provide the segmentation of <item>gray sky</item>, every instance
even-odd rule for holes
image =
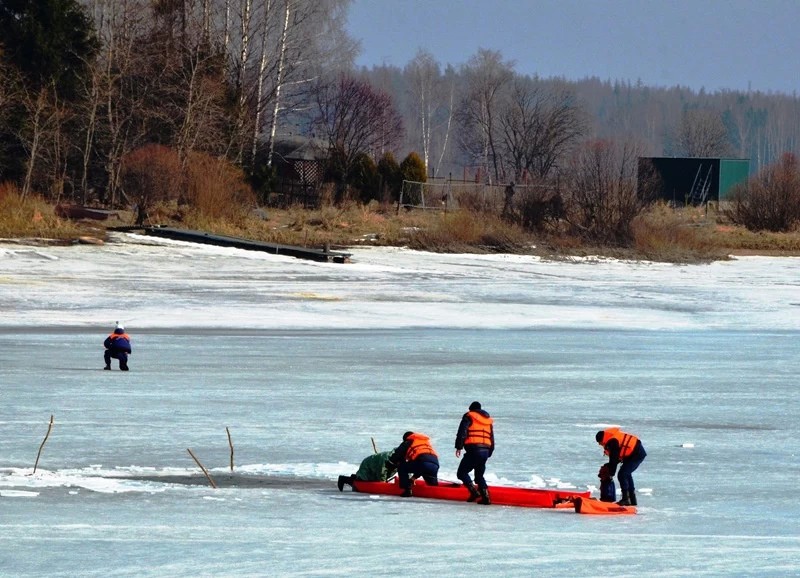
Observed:
[[[800,94],[800,0],[382,0],[355,0],[350,8],[348,31],[362,43],[362,53],[356,64],[368,66],[386,64],[404,67],[421,47],[430,51],[441,64],[463,65],[480,47],[500,51],[505,59],[515,61],[517,72],[545,77],[560,76],[573,80],[595,75],[603,80],[639,80],[650,86],[683,86],[710,91],[727,89]]]

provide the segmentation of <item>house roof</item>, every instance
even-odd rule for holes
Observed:
[[[320,160],[324,160],[328,158],[328,148],[327,143],[323,140],[318,138],[290,135],[276,138],[275,146],[276,150],[284,159],[293,161],[300,160],[311,161]]]

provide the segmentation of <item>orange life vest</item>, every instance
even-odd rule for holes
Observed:
[[[123,338],[128,340],[129,341],[130,341],[130,337],[127,333],[119,334],[115,333],[111,333],[108,337],[113,341],[119,338]]]
[[[411,443],[406,452],[405,460],[412,461],[422,454],[431,454],[438,457],[431,444],[430,443],[430,438],[424,434],[414,433],[407,438],[411,440]]]
[[[475,411],[471,411],[466,414],[471,418],[472,422],[468,428],[466,438],[463,445],[474,444],[482,444],[492,447],[492,433],[493,419]]]
[[[618,428],[612,428],[604,430],[604,434],[602,440],[602,444],[604,447],[604,454],[609,456],[609,452],[605,448],[606,444],[612,439],[616,439],[618,441],[620,449],[619,458],[621,461],[632,453],[638,441],[639,441],[637,437],[622,431]]]
[[[604,502],[590,498],[576,498],[574,501],[575,512],[580,514],[599,515],[629,515],[637,513],[637,508],[633,506],[621,506],[612,502]]]

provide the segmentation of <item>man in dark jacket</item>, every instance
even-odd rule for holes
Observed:
[[[464,414],[460,423],[455,441],[456,457],[460,459],[462,450],[466,452],[459,466],[457,472],[458,479],[462,481],[470,493],[469,502],[476,501],[480,496],[482,505],[490,505],[490,499],[487,482],[484,478],[487,460],[492,455],[494,448],[493,420],[477,400],[469,405],[469,411]],[[474,471],[477,490],[470,476],[470,471]]]
[[[607,473],[611,478],[616,472],[622,495],[622,499],[616,503],[624,506],[637,505],[634,482],[632,474],[644,460],[647,454],[639,438],[616,427],[596,432],[596,441],[604,450],[604,454],[608,456]],[[621,463],[618,474],[617,467]]]
[[[403,436],[403,441],[393,452],[387,462],[387,468],[396,467],[400,486],[403,490],[401,497],[412,497],[412,477],[423,477],[427,485],[438,486],[439,457],[433,448],[429,437],[424,434],[408,431]]]
[[[387,467],[387,461],[390,457],[392,452],[383,452],[375,453],[363,459],[357,472],[349,476],[339,476],[337,482],[338,491],[343,491],[344,484],[352,486],[352,482],[356,480],[367,481],[380,481],[385,482],[395,474],[395,467]]]
[[[111,358],[119,359],[119,366],[120,370],[125,371],[129,370],[127,363],[128,359],[128,355],[132,353],[131,342],[130,338],[123,327],[117,322],[115,330],[106,338],[104,344],[105,350],[104,355],[105,365],[104,370],[111,370]]]

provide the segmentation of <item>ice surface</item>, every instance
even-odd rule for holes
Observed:
[[[106,246],[47,247],[0,244],[0,574],[14,576],[336,576],[365,575],[612,576],[786,576],[800,573],[800,506],[796,504],[800,346],[800,259],[751,257],[704,265],[674,265],[589,259],[553,263],[526,256],[437,255],[398,249],[353,249],[352,264],[326,264],[252,252],[122,235]],[[602,453],[594,441],[595,430],[615,424],[641,435],[649,455],[635,476],[641,513],[634,517],[600,519],[559,511],[499,508],[337,492],[335,477],[353,472],[373,445],[389,450],[409,428],[428,432],[440,454],[442,479],[455,480],[454,434],[460,416],[473,399],[479,399],[496,419],[498,449],[489,463],[490,484],[595,489]],[[130,373],[102,371],[102,340],[118,320],[125,324],[134,345]],[[192,449],[221,487],[213,490],[186,450]],[[32,468],[52,414],[55,422],[34,474]],[[235,468],[232,474],[226,427],[232,434]]]

